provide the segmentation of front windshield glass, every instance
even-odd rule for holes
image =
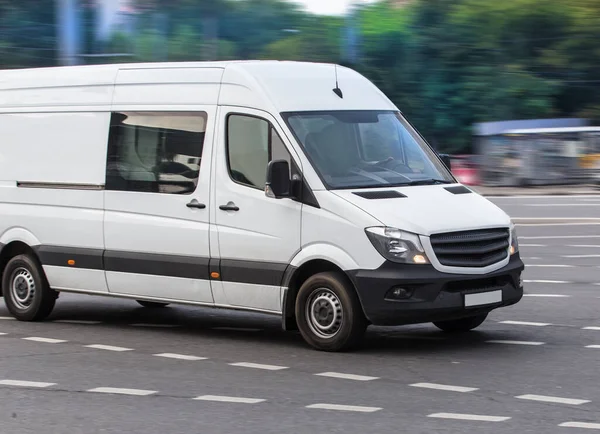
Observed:
[[[288,125],[302,145],[308,157],[328,189],[368,188],[443,183],[455,183],[454,178],[430,147],[398,112],[390,111],[328,111],[326,112],[299,112],[282,114]]]

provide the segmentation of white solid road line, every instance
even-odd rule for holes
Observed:
[[[98,344],[94,344],[92,345],[85,345],[85,347],[95,349],[105,350],[110,351],[121,352],[128,351],[132,351],[132,349],[130,348],[106,345]]]
[[[482,421],[489,422],[502,422],[511,419],[510,417],[496,416],[479,415],[471,414],[449,413],[437,413],[426,416],[432,418],[452,419],[457,420]]]
[[[196,361],[207,360],[207,358],[205,357],[200,357],[196,356],[179,354],[171,353],[162,353],[158,354],[154,354],[154,356],[159,357],[174,359],[190,361]]]
[[[570,295],[556,294],[535,294],[529,293],[531,294],[524,294],[524,297],[537,297],[544,298],[542,297],[553,298],[567,298],[571,297]]]
[[[148,396],[157,393],[157,391],[137,389],[118,388],[106,387],[100,387],[92,389],[86,391],[88,392],[97,393],[116,394],[138,396]]]
[[[581,239],[600,238],[600,235],[557,235],[553,236],[519,236],[519,240],[535,240],[556,239]]]
[[[322,372],[324,373],[313,374],[316,376],[328,377],[332,378],[345,379],[357,381],[370,381],[379,379],[379,377],[365,376],[360,375],[350,374],[335,372]]]
[[[319,404],[314,404],[306,406],[306,408],[313,409],[331,410],[340,411],[370,413],[379,411],[383,408],[375,407],[358,406],[342,405],[335,404],[317,403]]]
[[[586,255],[564,255],[560,257],[567,258],[572,258],[570,259],[579,258],[600,258],[600,254],[590,254]]]
[[[231,366],[242,367],[257,369],[267,370],[274,371],[288,369],[290,368],[283,366],[272,365],[243,362],[239,362],[237,363],[230,363]]]
[[[535,267],[554,268],[572,268],[576,267],[574,265],[560,264],[527,264],[526,267],[528,268]]]
[[[591,429],[600,430],[600,423],[578,422],[566,422],[558,425],[560,427],[572,428]]]
[[[573,282],[554,280],[524,280],[524,283],[532,283],[551,284],[569,284]]]
[[[240,397],[220,396],[212,395],[202,395],[192,399],[197,400],[207,401],[222,402],[237,403],[250,404],[255,404],[267,401],[264,399],[248,398]]]
[[[580,405],[591,402],[590,400],[577,399],[565,398],[549,396],[537,395],[527,394],[525,395],[517,396],[514,398],[525,400],[539,401],[541,402],[556,403],[572,405]]]
[[[101,321],[81,320],[54,320],[53,323],[76,324],[74,325],[97,325],[102,323]]]
[[[596,326],[589,326],[587,327],[583,327],[582,330],[587,330],[600,331],[600,327]]]
[[[7,380],[0,380],[0,385],[9,386],[25,387],[40,388],[44,388],[56,385],[56,383],[38,382],[29,381],[11,380],[5,379]]]
[[[37,342],[46,343],[55,343],[53,344],[68,342],[67,340],[55,339],[51,338],[37,337],[28,337],[24,338],[21,338],[24,340]]]
[[[467,387],[459,386],[446,385],[431,383],[417,383],[409,385],[413,387],[432,389],[436,390],[449,391],[464,393],[472,392],[478,390],[478,388]]]
[[[487,343],[499,344],[518,345],[538,346],[546,344],[543,342],[527,341],[505,340],[488,340]]]
[[[500,321],[499,324],[520,325],[529,326],[542,327],[549,326],[553,324],[547,323],[530,322],[518,321],[514,321],[509,320],[505,321]]]

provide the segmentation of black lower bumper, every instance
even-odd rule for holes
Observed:
[[[506,266],[496,271],[482,275],[460,274],[451,274],[438,271],[431,265],[406,265],[389,262],[384,263],[381,267],[375,270],[356,270],[348,273],[358,292],[365,315],[373,325],[398,325],[440,321],[455,319],[486,313],[497,308],[517,303],[523,296],[521,277],[524,265],[518,254],[514,254]],[[468,294],[482,293],[490,291],[502,291],[501,301],[470,307],[465,307],[465,297]],[[404,299],[393,295],[393,290],[402,288]]]

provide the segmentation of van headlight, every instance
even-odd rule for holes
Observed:
[[[400,230],[395,228],[385,227],[371,227],[365,229],[367,235],[376,250],[386,259],[397,263],[418,264],[428,264],[429,262],[418,235]]]
[[[516,228],[514,224],[511,224],[510,231],[511,244],[510,245],[510,254],[512,255],[518,252],[519,251],[518,238]]]

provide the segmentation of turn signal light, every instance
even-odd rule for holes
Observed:
[[[219,279],[220,277],[220,273],[216,272],[211,272],[211,278],[215,279]]]
[[[74,266],[75,264],[75,260],[71,259],[70,258],[67,262],[69,266]]]

